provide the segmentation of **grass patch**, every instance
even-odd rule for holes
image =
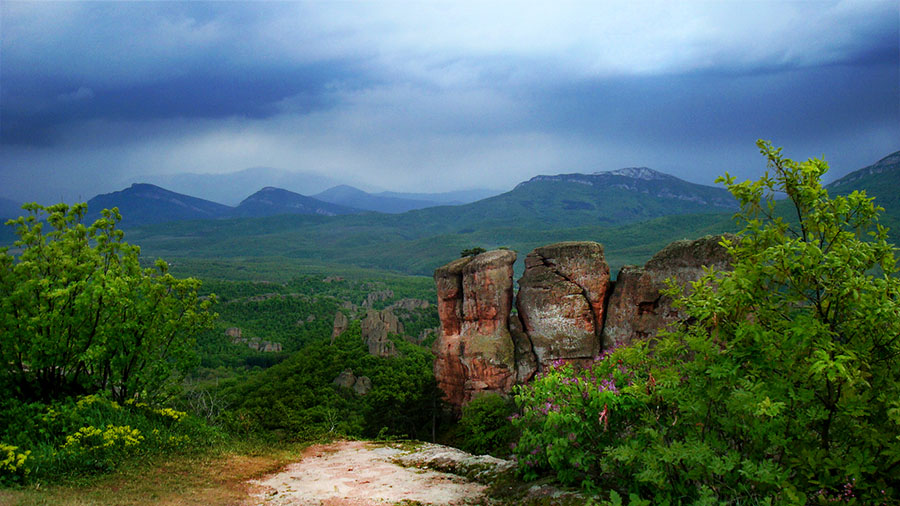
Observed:
[[[53,484],[40,482],[16,489],[0,489],[0,504],[19,505],[145,505],[149,504],[170,505],[194,505],[241,504],[254,490],[253,485],[247,481],[280,471],[289,463],[298,460],[303,452],[313,442],[276,444],[249,441],[251,442],[235,442],[202,452],[189,454],[158,455],[143,461],[127,462],[111,473],[95,477],[75,479]]]

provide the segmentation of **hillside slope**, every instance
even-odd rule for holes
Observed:
[[[88,201],[88,218],[92,220],[98,218],[102,209],[117,207],[123,216],[122,226],[135,226],[185,220],[205,220],[221,218],[228,215],[233,208],[206,200],[173,192],[151,184],[136,183],[121,191],[98,195]]]
[[[310,214],[326,216],[333,216],[359,213],[360,210],[327,202],[279,188],[271,187],[265,187],[242,201],[232,212],[231,216],[247,217],[271,216],[285,214]]]
[[[875,197],[875,203],[886,209],[884,222],[895,228],[900,222],[900,150],[885,157],[873,164],[853,172],[833,182],[826,186],[830,194],[846,195],[855,190],[865,190],[868,197]]]
[[[368,193],[348,185],[339,185],[312,196],[312,197],[325,202],[353,208],[391,214],[440,205],[438,201],[409,199],[405,198],[382,196]]]

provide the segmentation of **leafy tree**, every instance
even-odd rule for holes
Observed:
[[[482,253],[486,252],[486,249],[479,247],[469,248],[465,249],[460,252],[460,257],[476,256]]]
[[[894,504],[900,496],[900,288],[893,246],[888,242],[886,229],[878,224],[879,208],[862,191],[832,198],[820,183],[828,165],[818,158],[799,163],[786,158],[766,141],[757,143],[769,166],[761,180],[738,183],[728,175],[720,179],[740,202],[743,230],[736,240],[722,242],[733,257],[733,271],[707,273],[686,297],[673,284],[668,294],[679,297],[690,318],[675,331],[653,340],[615,351],[582,377],[568,369],[554,371],[518,396],[524,407],[519,457],[530,460],[529,470],[551,470],[569,482],[601,483],[637,498],[652,498],[655,503],[708,504],[715,503],[824,504],[829,503]],[[608,382],[602,389],[577,387],[602,376]],[[546,399],[551,382],[575,391],[561,390],[551,402]],[[571,450],[558,447],[567,430]],[[785,201],[774,200],[778,193],[788,196]]]
[[[197,294],[199,280],[177,279],[167,273],[167,263],[157,259],[154,268],[142,268],[139,262],[139,248],[123,241],[123,232],[116,227],[122,217],[116,209],[102,211],[102,217],[89,226],[82,224],[87,204],[42,206],[32,203],[22,207],[31,214],[6,223],[17,227],[18,240],[14,246],[22,251],[14,257],[4,248],[0,252],[0,377],[23,398],[50,398],[79,393],[107,392],[115,399],[121,401],[136,397],[149,399],[158,396],[175,374],[195,362],[192,336],[211,325],[214,315],[207,310],[215,298],[200,300]]]

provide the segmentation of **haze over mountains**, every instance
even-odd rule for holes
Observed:
[[[479,189],[434,193],[368,192],[343,184],[336,179],[312,172],[292,171],[266,167],[254,167],[235,172],[218,174],[206,174],[186,173],[149,175],[128,179],[122,182],[122,187],[135,183],[150,183],[172,191],[232,206],[236,206],[247,197],[247,189],[266,187],[274,187],[313,197],[323,201],[361,209],[392,213],[436,205],[451,205],[468,203],[501,193],[499,190]],[[363,204],[352,205],[347,202],[352,198],[362,198]],[[398,202],[392,199],[409,200],[414,203]]]
[[[345,185],[334,187],[312,197],[274,187],[266,187],[242,200],[235,208],[148,184],[135,184],[124,190],[95,197],[88,202],[90,213],[95,216],[103,208],[118,207],[124,216],[123,225],[129,227],[174,221],[301,214],[332,216],[370,212],[403,213],[398,222],[417,223],[438,233],[487,225],[530,226],[539,227],[602,223],[619,224],[668,215],[701,213],[734,208],[733,198],[723,189],[691,183],[647,168],[630,168],[592,174],[567,174],[535,177],[518,185],[511,191],[471,203],[452,206],[440,205],[439,198],[417,200],[376,195]]]

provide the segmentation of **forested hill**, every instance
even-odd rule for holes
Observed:
[[[874,164],[853,172],[827,185],[829,192],[833,194],[848,194],[855,190],[865,190],[868,197],[876,197],[876,203],[886,210],[882,221],[893,227],[900,223],[900,150],[883,158]]]
[[[217,219],[227,215],[231,211],[230,207],[210,201],[170,191],[154,185],[137,183],[121,191],[98,195],[88,201],[88,218],[93,219],[99,218],[101,210],[118,207],[123,216],[122,226],[131,226],[185,220]]]
[[[244,199],[231,213],[232,216],[248,217],[269,216],[284,214],[310,214],[330,216],[359,213],[361,210],[323,201],[283,189],[272,187],[266,187]]]

